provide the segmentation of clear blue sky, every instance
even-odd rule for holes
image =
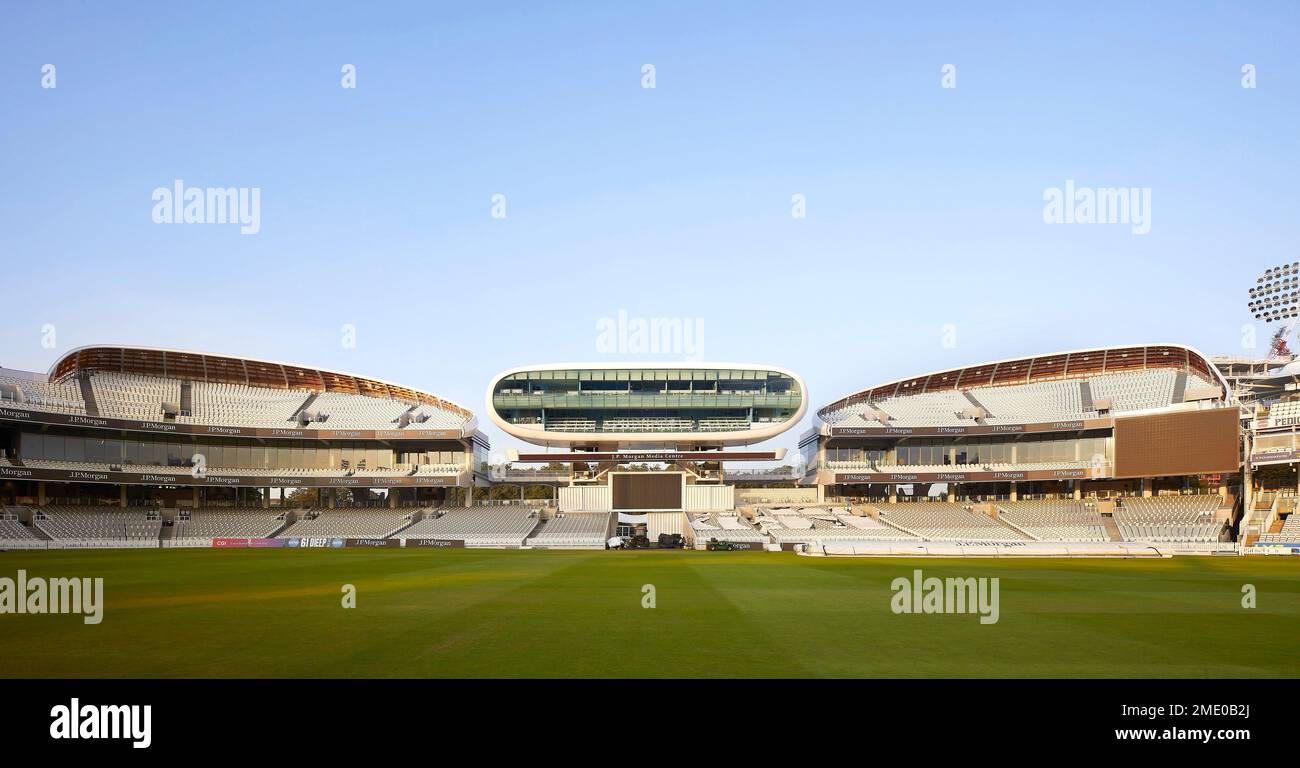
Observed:
[[[0,366],[44,371],[61,351],[90,342],[156,345],[279,359],[353,371],[428,389],[480,411],[490,375],[525,363],[620,359],[596,353],[596,322],[624,310],[639,317],[703,318],[705,359],[779,364],[803,374],[817,406],[876,382],[948,366],[1070,348],[1155,341],[1188,342],[1209,354],[1240,353],[1246,288],[1265,267],[1299,259],[1300,28],[1296,3],[1226,3],[1216,10],[1183,3],[1092,3],[1080,10],[1025,3],[1001,10],[935,2],[916,9],[857,3],[604,3],[403,4],[241,3],[5,3],[0,18],[0,273],[4,279]],[[261,188],[261,233],[243,237],[235,226],[153,224],[151,192],[178,179],[189,185]],[[1045,225],[1042,193],[1070,179],[1080,186],[1151,188],[1152,233],[1135,237],[1126,226]],[[506,194],[507,219],[491,218],[491,195]],[[340,88],[342,65],[357,66],[357,89]],[[40,346],[44,323],[56,326],[58,350]],[[340,326],[357,326],[356,349],[340,345]],[[42,65],[56,65],[57,88],[41,88]],[[957,88],[939,86],[943,65],[956,65]],[[1241,88],[1242,65],[1257,67],[1257,88]],[[642,89],[642,64],[656,66],[656,89]],[[806,196],[807,219],[791,217],[793,194]],[[945,323],[956,326],[956,346],[941,345]],[[511,442],[489,429],[497,452]]]

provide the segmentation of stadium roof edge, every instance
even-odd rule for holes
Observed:
[[[847,404],[851,401],[875,390],[944,374],[1010,363],[1027,362],[1043,358],[1107,352],[1137,348],[1145,349],[1166,347],[1181,349],[1200,358],[1208,372],[1223,389],[1225,397],[1233,390],[1222,373],[1213,363],[1211,358],[1194,347],[1185,344],[1164,342],[1155,342],[1057,351],[1028,356],[1011,357],[999,360],[980,362],[954,368],[946,368],[890,381],[862,389],[839,398],[818,408],[814,413],[820,418],[822,413],[840,404]]]
[[[59,369],[65,361],[87,351],[100,349],[129,350],[235,360],[285,368],[307,370],[379,384],[387,387],[414,392],[458,411],[468,419],[463,430],[473,432],[477,427],[477,418],[473,411],[458,403],[427,391],[382,379],[315,366],[236,355],[161,347],[114,344],[91,344],[73,348],[56,359],[47,372],[47,380],[53,382]]]
[[[528,371],[548,371],[578,369],[703,369],[730,369],[760,371],[769,371],[786,375],[805,385],[802,377],[792,371],[775,365],[727,362],[690,361],[648,362],[631,360],[630,361],[596,362],[567,362],[525,365],[512,367],[493,376],[492,384],[507,376]]]

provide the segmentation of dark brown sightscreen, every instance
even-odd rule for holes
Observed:
[[[613,506],[615,510],[682,510],[682,473],[639,473],[635,474],[612,474]]]
[[[1117,418],[1115,422],[1115,477],[1124,478],[1235,472],[1239,467],[1239,411],[1234,408],[1214,409]]]

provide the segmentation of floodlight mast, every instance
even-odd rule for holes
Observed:
[[[1271,339],[1268,355],[1270,359],[1293,357],[1287,341],[1300,323],[1300,261],[1266,270],[1256,281],[1256,285],[1249,290],[1250,300],[1247,307],[1257,320],[1262,319],[1267,323],[1284,321]]]
[[[1300,317],[1292,318],[1287,325],[1280,327],[1274,335],[1271,342],[1269,356],[1272,358],[1289,357],[1291,354],[1287,341],[1300,322]]]

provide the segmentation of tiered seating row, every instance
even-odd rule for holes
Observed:
[[[174,525],[173,539],[252,538],[267,538],[276,533],[284,524],[285,512],[258,508],[202,508],[190,512],[188,520],[178,518]]]
[[[1285,520],[1278,533],[1268,533],[1261,535],[1259,541],[1263,543],[1300,543],[1300,515],[1293,512]]]
[[[882,509],[883,519],[931,541],[1027,541],[1026,536],[984,514],[941,502],[895,505]]]
[[[998,502],[997,508],[1002,517],[1036,539],[1054,541],[1083,541],[1104,542],[1109,540],[1103,519],[1092,504],[1074,500],[1031,500],[1014,502]]]
[[[385,538],[397,532],[410,522],[413,513],[409,511],[383,510],[328,509],[312,511],[291,525],[278,536],[282,538]]]
[[[161,378],[122,373],[100,372],[89,377],[95,402],[102,417],[130,420],[161,421],[163,416],[165,404],[173,414],[178,413],[181,397],[181,380]]]
[[[610,515],[602,513],[566,513],[558,516],[544,523],[538,532],[527,540],[528,545],[543,547],[585,548],[604,548],[610,523]]]
[[[34,525],[52,539],[81,541],[92,540],[159,540],[163,520],[157,510],[123,509],[112,507],[56,507],[43,507],[33,518]]]
[[[537,525],[537,511],[526,506],[510,506],[457,508],[438,510],[398,534],[397,539],[419,539],[464,541],[467,547],[519,547]]]
[[[295,389],[279,390],[224,383],[194,382],[191,390],[192,404],[192,415],[178,417],[177,421],[182,423],[223,425],[256,428],[282,428],[290,425],[299,409],[310,394],[308,390]]]
[[[1174,542],[1217,542],[1224,525],[1214,518],[1222,499],[1215,494],[1154,496],[1149,498],[1125,497],[1114,511],[1115,521],[1125,539],[1131,541]]]
[[[54,384],[7,376],[0,376],[0,405],[14,406],[52,412],[70,414],[86,414],[85,404],[78,382],[74,380]]]
[[[394,468],[359,469],[355,470],[308,468],[237,468],[207,467],[207,474],[214,476],[260,476],[265,477],[312,476],[402,477],[415,474],[426,475],[458,474],[467,471],[468,467],[454,464],[431,464],[427,465],[400,465]],[[130,473],[190,473],[191,467],[183,465],[131,464],[113,464],[78,461],[26,460],[23,465],[28,468],[70,470],[93,472],[120,471]],[[4,456],[0,454],[0,466],[14,466]]]
[[[39,538],[26,526],[16,519],[0,519],[0,541],[11,540],[34,540]]]
[[[764,507],[757,510],[756,523],[761,531],[770,536],[776,544],[834,542],[838,543],[854,541],[917,540],[914,535],[884,524],[872,517],[854,515],[849,507],[829,506],[807,506],[803,507]]]

